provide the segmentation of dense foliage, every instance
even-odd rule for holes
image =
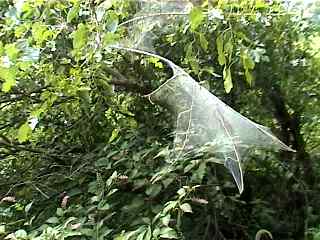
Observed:
[[[13,239],[104,239],[126,240],[137,239],[268,239],[272,234],[275,239],[320,239],[319,186],[318,182],[320,138],[319,99],[320,85],[319,72],[320,64],[317,4],[307,10],[311,18],[297,8],[290,8],[276,1],[220,1],[194,1],[189,14],[164,18],[164,23],[151,29],[154,43],[152,51],[173,61],[213,93],[242,114],[271,128],[276,135],[298,152],[251,151],[245,162],[245,190],[240,196],[229,173],[223,167],[204,158],[184,159],[173,164],[168,162],[168,155],[172,146],[174,123],[172,115],[164,106],[154,104],[145,96],[170,77],[171,71],[159,59],[114,49],[115,44],[130,44],[135,36],[131,26],[135,23],[124,24],[142,10],[145,1],[111,0],[100,1],[62,0],[36,0],[14,1],[0,0],[0,181],[0,238]],[[174,1],[150,1],[149,4],[170,4]],[[190,1],[176,1],[175,4],[186,4]]]

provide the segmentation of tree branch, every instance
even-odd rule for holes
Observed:
[[[122,87],[126,89],[127,90],[141,94],[145,95],[151,92],[151,90],[145,86],[138,84],[133,80],[131,79],[129,79],[124,76],[117,70],[113,68],[107,67],[105,65],[104,70],[113,76],[113,78],[108,82],[114,85]]]

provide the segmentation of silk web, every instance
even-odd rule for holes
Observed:
[[[159,102],[164,103],[171,110],[175,117],[176,121],[174,134],[173,153],[172,161],[181,161],[194,154],[209,154],[214,156],[215,162],[223,164],[229,170],[233,177],[240,193],[244,190],[242,166],[243,157],[248,150],[254,148],[259,148],[292,151],[295,151],[287,146],[271,133],[269,129],[250,120],[239,113],[224,103],[212,93],[202,86],[181,68],[168,59],[154,53],[153,41],[157,38],[154,29],[164,27],[169,21],[175,21],[186,17],[191,8],[189,1],[147,1],[139,1],[141,11],[132,19],[120,25],[128,28],[130,33],[127,39],[117,45],[113,46],[113,48],[144,55],[155,57],[166,63],[172,70],[173,76],[158,88],[148,95],[150,101],[155,103]],[[221,20],[221,15],[216,20]]]

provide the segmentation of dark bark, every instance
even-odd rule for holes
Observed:
[[[290,153],[286,153],[286,158],[290,160],[292,159],[296,160],[298,166],[302,168],[297,168],[297,172],[298,176],[302,176],[305,181],[309,186],[313,186],[315,182],[315,175],[310,156],[306,149],[306,144],[303,138],[301,131],[300,113],[297,111],[292,114],[290,114],[284,98],[279,87],[273,87],[268,93],[268,98],[273,106],[274,112],[274,116],[278,122],[281,128],[281,136],[283,141],[298,152],[294,155]]]
[[[108,82],[111,84],[119,88],[119,87],[131,92],[138,93],[144,95],[145,95],[151,92],[150,88],[147,86],[142,85],[144,84],[139,84],[133,79],[129,79],[127,78],[123,75],[116,69],[108,68],[110,67],[105,67],[104,70],[108,73],[112,75],[112,79]]]
[[[315,173],[312,164],[311,158],[309,154],[306,150],[306,145],[301,132],[300,111],[294,109],[294,113],[290,113],[284,96],[278,86],[273,86],[270,90],[265,92],[265,96],[271,104],[274,116],[279,124],[280,125],[281,137],[283,141],[297,151],[295,154],[286,152],[282,152],[283,159],[287,160],[289,165],[291,165],[294,170],[294,182],[299,181],[301,181],[296,179],[302,179],[311,189],[315,183]],[[306,223],[308,216],[306,210],[308,208],[308,204],[304,184],[303,182],[299,182],[300,189],[289,188],[289,198],[286,203],[286,207],[290,212],[295,208],[297,218],[294,231],[295,239],[305,239]],[[294,185],[289,183],[289,187]]]

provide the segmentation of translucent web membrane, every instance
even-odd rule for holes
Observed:
[[[138,12],[133,18],[118,25],[120,26],[126,26],[128,34],[126,38],[120,43],[124,46],[130,48],[141,49],[149,51],[149,52],[154,50],[154,41],[158,38],[161,33],[166,31],[166,29],[170,27],[170,23],[177,20],[178,16],[180,19],[187,16],[192,6],[190,2],[186,0],[137,0],[137,5],[140,10]]]
[[[243,175],[241,165],[241,161],[245,153],[250,149],[256,147],[272,149],[280,149],[290,151],[294,151],[279,140],[265,127],[255,123],[240,114],[228,106],[200,85],[182,69],[169,60],[156,54],[150,53],[154,51],[154,42],[162,32],[167,32],[172,24],[166,24],[187,17],[193,5],[188,0],[137,0],[140,11],[131,19],[118,25],[127,28],[128,35],[126,39],[113,48],[150,56],[158,58],[169,66],[173,72],[173,76],[148,96],[151,102],[155,102],[163,105],[170,109],[176,118],[176,128],[174,132],[174,143],[172,161],[176,161],[189,158],[193,156],[205,155],[224,165],[231,173],[241,194],[243,190]],[[223,16],[218,10],[214,9],[208,12],[209,19],[223,19]]]
[[[215,161],[224,165],[231,173],[241,194],[243,190],[243,175],[241,165],[242,157],[245,152],[251,148],[258,147],[268,149],[295,151],[282,142],[271,133],[269,129],[250,120],[234,110],[219,99],[199,84],[181,68],[169,60],[161,56],[140,50],[116,46],[112,46],[114,48],[145,55],[156,57],[166,63],[173,71],[173,76],[157,89],[148,95],[150,101],[158,103],[163,105],[170,109],[176,118],[176,129],[174,133],[174,161],[180,160],[193,154],[208,154],[214,156]]]

